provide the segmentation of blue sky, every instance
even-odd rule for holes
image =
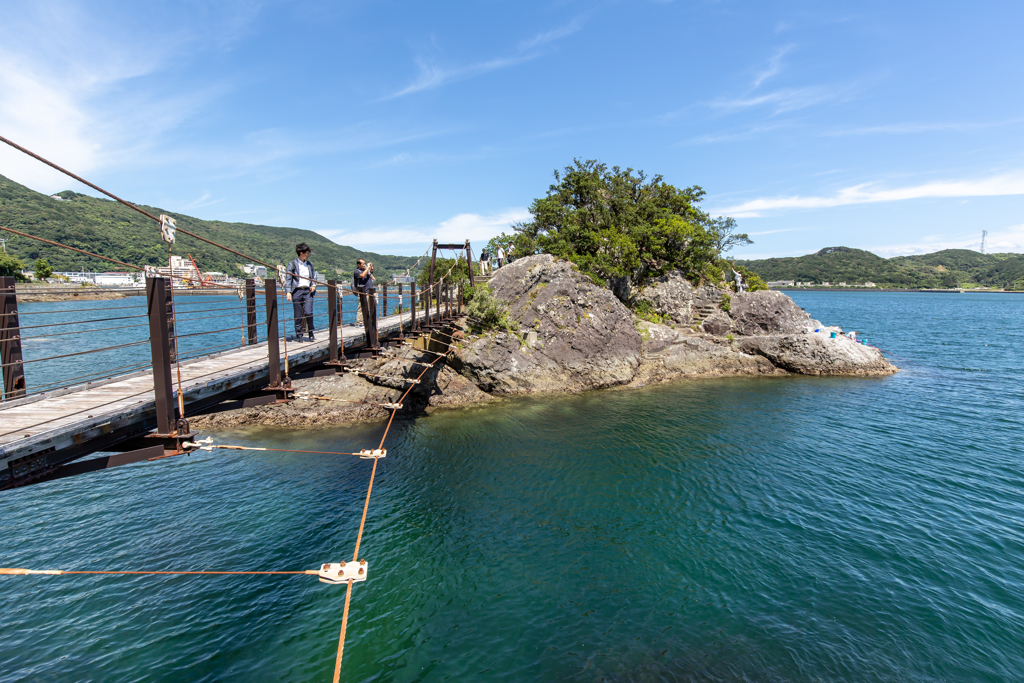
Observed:
[[[734,253],[742,257],[798,255],[837,245],[865,248],[885,256],[978,246],[981,230],[989,230],[988,251],[1024,251],[1024,72],[1020,50],[1024,2],[998,2],[616,1],[336,2],[287,1],[63,2],[6,0],[0,42],[0,133],[135,201],[205,218],[307,228],[347,244],[380,252],[419,255],[432,238],[481,242],[527,216],[530,202],[545,192],[555,170],[577,157],[659,173],[676,186],[700,185],[707,191],[706,210],[735,217],[756,243]],[[0,173],[46,193],[81,186],[6,148],[0,150]]]

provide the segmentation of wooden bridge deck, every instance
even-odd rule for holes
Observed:
[[[36,397],[30,397],[0,404],[0,473],[5,473],[11,461],[34,455],[38,458],[52,452],[57,459],[44,464],[51,465],[73,459],[126,439],[144,435],[155,427],[155,401],[152,371],[144,371]],[[268,348],[266,342],[181,363],[181,384],[187,415],[190,407],[206,406],[265,387],[269,380]],[[292,371],[320,363],[329,356],[327,330],[317,342],[287,343],[287,360]],[[378,319],[378,333],[381,340],[398,333],[401,325],[408,329],[412,318],[407,314]],[[341,328],[340,341],[346,349],[363,347],[367,341],[362,327],[347,325]],[[281,370],[285,369],[285,353],[281,344]],[[177,376],[172,367],[172,376],[177,390]]]

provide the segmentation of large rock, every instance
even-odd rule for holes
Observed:
[[[809,375],[847,375],[880,376],[894,373],[898,370],[887,361],[877,349],[859,344],[843,335],[833,339],[824,334],[801,333],[799,334],[744,337],[737,341],[738,348],[744,352],[765,357],[778,367],[793,373]]]
[[[631,383],[636,386],[683,377],[706,377],[739,375],[786,374],[783,370],[778,369],[765,357],[742,352],[734,345],[713,336],[688,334],[664,325],[644,322],[639,324],[643,345],[643,361]]]
[[[809,315],[796,305],[790,297],[778,291],[758,291],[732,294],[729,315],[732,319],[732,331],[737,334],[746,336],[772,334],[796,334],[805,332],[807,325],[811,322]]]
[[[680,271],[671,272],[656,278],[638,294],[634,296],[634,305],[648,302],[655,312],[676,324],[687,325],[691,324],[693,320],[695,294],[693,285],[686,279]]]
[[[566,261],[557,260],[549,255],[535,255],[518,260],[498,270],[489,285],[495,297],[509,304],[511,325],[521,336],[500,332],[471,342],[456,355],[453,366],[485,392],[502,394],[539,393],[575,391],[625,384],[630,382],[640,362],[641,339],[629,311],[609,290],[595,285]],[[531,331],[537,332],[532,347],[523,343],[522,337]]]

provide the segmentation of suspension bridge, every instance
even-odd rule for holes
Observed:
[[[339,681],[353,584],[366,580],[369,564],[358,557],[379,459],[387,456],[387,434],[407,395],[429,370],[446,361],[455,344],[450,329],[465,316],[462,286],[456,282],[456,268],[465,257],[471,285],[476,283],[470,242],[446,244],[435,241],[404,276],[360,290],[334,279],[312,281],[326,296],[316,297],[308,337],[316,330],[319,341],[299,341],[299,335],[289,336],[289,324],[299,329],[276,279],[247,279],[234,295],[175,297],[175,275],[161,276],[152,266],[127,263],[0,225],[1,231],[145,273],[145,295],[73,306],[64,301],[19,304],[13,277],[0,277],[0,361],[4,386],[0,403],[0,491],[138,462],[157,461],[202,449],[269,450],[213,443],[212,437],[201,441],[190,429],[187,418],[215,408],[248,407],[297,399],[291,380],[299,373],[326,375],[347,371],[346,361],[388,353],[388,347],[411,345],[423,355],[424,362],[411,365],[400,378],[407,386],[400,399],[392,403],[382,439],[357,452],[325,454],[373,460],[352,561],[324,561],[316,569],[251,571],[149,571],[141,568],[77,571],[72,568],[0,568],[0,576],[107,574],[116,575],[311,575],[328,584],[347,586],[335,659],[334,681]],[[267,267],[284,282],[284,269],[178,227],[172,217],[151,214],[1,136],[0,140],[155,221],[153,239],[165,242],[170,256],[178,232]],[[418,291],[411,273],[429,255],[428,283]],[[438,250],[457,253],[447,272],[436,270]],[[289,453],[326,453],[298,450]]]

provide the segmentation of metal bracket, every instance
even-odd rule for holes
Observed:
[[[175,219],[167,215],[160,215],[160,233],[163,241],[169,244],[174,244],[175,240],[176,223]]]
[[[387,453],[387,449],[363,449],[358,452],[361,459],[377,459],[386,457]]]
[[[345,583],[350,580],[354,582],[361,582],[366,580],[368,567],[366,560],[357,562],[353,561],[344,563],[327,563],[322,565],[318,574],[320,582],[333,585],[340,585]]]
[[[193,449],[204,450],[210,452],[214,449],[212,436],[208,436],[205,440],[197,440],[193,442],[187,441],[182,442],[181,447],[185,449]]]

